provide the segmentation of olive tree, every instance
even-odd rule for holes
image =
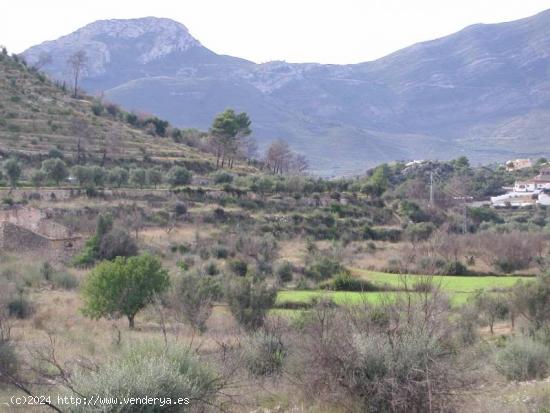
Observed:
[[[175,166],[170,169],[168,176],[169,183],[173,186],[184,185],[189,184],[191,181],[192,175],[190,171],[183,167],[179,166]]]
[[[128,258],[118,257],[113,261],[105,261],[97,265],[90,273],[85,282],[83,290],[84,307],[82,312],[91,318],[96,319],[103,317],[111,317],[118,318],[126,315],[130,328],[134,328],[134,318],[137,313],[151,303],[156,295],[162,293],[168,289],[170,283],[168,273],[162,266],[158,259],[148,254],[138,256]]]
[[[18,182],[21,177],[22,169],[19,163],[16,159],[9,159],[3,163],[3,168],[12,188],[16,187]]]
[[[163,170],[157,167],[156,168],[152,168],[147,170],[147,181],[149,185],[153,185],[155,188],[163,182]]]
[[[146,170],[142,168],[135,168],[131,170],[130,175],[130,180],[134,185],[139,187],[142,188],[145,186],[146,182]]]
[[[42,162],[42,171],[46,176],[49,179],[53,180],[58,185],[62,181],[68,177],[69,173],[66,165],[64,161],[55,157],[54,159],[49,159]]]

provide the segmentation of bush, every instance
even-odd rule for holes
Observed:
[[[63,289],[68,290],[72,290],[78,287],[79,283],[78,279],[71,273],[66,271],[62,271],[60,272],[56,272],[52,275],[51,280],[54,287]]]
[[[53,267],[48,261],[44,262],[40,268],[40,273],[44,280],[49,281],[53,278],[55,271]]]
[[[260,327],[264,324],[265,317],[269,309],[275,304],[277,292],[275,288],[268,287],[264,282],[247,278],[238,278],[231,281],[227,290],[226,297],[231,311],[238,323],[248,330],[254,330]]]
[[[15,351],[15,345],[10,341],[9,336],[4,338],[4,336],[0,338],[0,382],[4,381],[2,376],[7,375],[13,376],[18,370],[17,354]]]
[[[457,366],[455,348],[451,345],[454,333],[447,302],[434,296],[427,296],[425,300],[410,300],[397,297],[393,302],[385,302],[355,313],[346,309],[334,308],[322,302],[304,316],[299,341],[295,342],[296,352],[301,355],[296,360],[296,374],[306,393],[319,390],[330,394],[330,402],[347,403],[345,411],[378,412],[408,412],[445,411],[450,408],[452,401],[449,394],[460,390],[464,365]]]
[[[222,385],[223,381],[204,363],[199,360],[195,353],[183,346],[165,348],[161,343],[151,342],[130,347],[111,359],[97,370],[87,369],[80,370],[74,375],[72,388],[78,391],[78,396],[93,397],[99,395],[106,398],[116,398],[120,399],[131,397],[139,398],[148,397],[176,400],[180,398],[189,398],[194,410],[201,411],[214,401]],[[124,406],[114,404],[102,406],[102,411],[109,413],[128,413],[136,411],[136,406],[129,404]],[[162,409],[158,405],[140,409],[140,411],[155,412],[159,411],[188,412],[190,407],[184,404]],[[90,411],[87,406],[73,406],[73,412],[86,412]]]
[[[138,247],[134,240],[125,230],[118,228],[113,228],[100,239],[99,246],[99,251],[98,258],[110,260],[116,257],[128,257],[137,255],[138,251]]]
[[[293,277],[293,267],[291,263],[287,261],[284,262],[278,265],[275,272],[277,277],[280,282],[284,283],[292,281]]]
[[[246,275],[248,271],[248,266],[247,262],[241,259],[234,259],[228,262],[229,266],[229,267],[232,272],[236,275],[242,277],[246,276]]]
[[[45,181],[47,177],[45,173],[41,170],[36,170],[34,171],[33,171],[30,178],[32,185],[38,188],[38,187],[42,186]]]
[[[544,345],[526,337],[513,338],[497,355],[496,360],[496,368],[510,380],[522,381],[527,380],[544,378],[550,370],[550,352]]]
[[[201,333],[206,331],[206,323],[212,312],[213,303],[222,296],[222,288],[218,279],[211,277],[206,277],[195,274],[185,274],[177,283],[172,300],[172,304],[176,311],[182,315],[186,321],[190,323],[193,328]]]
[[[310,277],[319,280],[324,280],[332,277],[338,274],[345,273],[346,270],[339,260],[328,256],[320,256],[315,259],[305,270],[305,274]]]
[[[34,312],[34,308],[31,301],[21,292],[16,296],[12,297],[7,303],[7,307],[8,313],[11,317],[15,317],[21,319],[25,319],[29,317]]]
[[[206,274],[210,276],[214,276],[219,274],[220,272],[215,262],[210,262],[206,265],[205,270]]]
[[[361,292],[374,291],[378,291],[381,289],[369,281],[355,278],[345,272],[344,274],[337,275],[334,279],[327,282],[321,284],[320,287],[326,289],[337,291],[352,291]]]
[[[53,148],[49,150],[48,155],[49,158],[54,158],[63,159],[64,157],[64,156],[63,152],[56,148]]]
[[[466,266],[459,261],[454,261],[447,263],[447,264],[444,270],[444,274],[447,275],[453,275],[457,276],[462,275],[468,275],[468,270]]]
[[[96,116],[100,116],[102,115],[104,111],[104,107],[101,102],[96,100],[92,105],[91,109],[92,109],[93,114]]]
[[[214,183],[219,184],[223,184],[232,183],[234,179],[233,175],[223,171],[219,171],[214,174],[213,179]]]
[[[215,258],[220,259],[225,259],[229,256],[229,252],[227,248],[221,245],[217,245],[212,249],[212,253]]]
[[[187,206],[182,202],[176,202],[174,206],[174,212],[177,217],[180,217],[186,214],[187,212]]]
[[[278,374],[282,369],[287,352],[286,348],[280,336],[268,331],[259,331],[252,334],[248,339],[244,347],[244,361],[250,373],[255,376],[270,376]]]

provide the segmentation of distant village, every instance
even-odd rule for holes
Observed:
[[[516,181],[513,187],[506,187],[507,192],[502,195],[491,197],[491,205],[496,208],[516,207],[525,207],[535,205],[550,205],[550,165],[541,169],[539,175],[526,180]],[[506,170],[511,172],[532,167],[534,163],[529,159],[519,159],[506,162]]]

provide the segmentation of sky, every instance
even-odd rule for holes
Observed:
[[[0,0],[0,45],[6,46],[10,52],[20,53],[30,46],[60,37],[96,20],[118,18],[133,18],[151,16],[171,18],[186,25],[194,37],[214,52],[248,59],[259,63],[274,60],[284,60],[290,62],[313,62],[343,64],[373,60],[417,42],[444,36],[476,23],[493,23],[513,20],[529,16],[550,8],[550,0],[301,0],[58,0]]]

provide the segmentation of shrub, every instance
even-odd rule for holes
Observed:
[[[293,277],[293,267],[291,263],[287,261],[284,262],[278,265],[275,272],[277,277],[280,282],[284,283],[292,281]]]
[[[182,398],[188,398],[194,410],[201,411],[214,401],[224,382],[219,376],[204,363],[200,361],[195,353],[183,346],[165,348],[162,344],[155,342],[150,342],[130,347],[111,359],[97,370],[81,369],[74,374],[73,382],[71,387],[78,392],[78,396],[93,397],[99,395],[106,398],[116,398],[120,399],[131,397],[139,398],[148,397],[176,400]],[[114,404],[102,406],[102,411],[110,413],[128,413],[136,411],[136,406],[129,404],[124,406]],[[139,411],[155,412],[160,411],[189,412],[190,406],[182,404],[163,409],[156,405]],[[76,412],[89,412],[88,406],[76,406],[72,408]]]
[[[221,245],[216,245],[218,246],[213,247],[212,252],[214,257],[215,257],[218,259],[225,259],[229,256],[229,252],[227,248]]]
[[[238,278],[231,281],[226,293],[226,297],[231,311],[238,323],[248,330],[254,330],[260,327],[264,324],[265,317],[268,311],[275,303],[277,292],[275,288],[268,287],[265,282],[248,278]]]
[[[271,332],[262,330],[254,333],[247,340],[244,347],[244,361],[250,373],[255,376],[270,376],[278,374],[282,369],[287,352],[286,347],[283,342],[281,336]]]
[[[410,300],[397,298],[391,302],[383,302],[364,311],[357,312],[332,307],[326,303],[321,303],[315,307],[304,317],[299,340],[295,343],[296,351],[301,356],[295,359],[297,376],[306,393],[313,391],[328,391],[331,401],[347,403],[345,411],[378,412],[406,412],[445,411],[450,407],[449,393],[460,389],[463,364],[457,369],[455,349],[450,344],[454,334],[448,310],[448,303],[433,296],[426,296],[426,300]]]
[[[512,301],[513,305],[528,321],[531,332],[536,333],[540,331],[546,331],[550,345],[550,274],[537,276],[536,281],[527,283],[519,281],[512,290]]]
[[[102,115],[104,111],[104,107],[101,102],[96,100],[92,105],[91,109],[92,109],[93,114],[96,116],[100,116]]]
[[[60,272],[55,272],[52,277],[51,280],[54,287],[63,289],[68,290],[72,290],[78,287],[79,283],[78,279],[71,273],[67,271],[62,271]]]
[[[17,356],[15,350],[15,346],[10,341],[6,340],[0,340],[0,383],[2,383],[3,375],[8,375],[12,376],[16,373],[18,369]]]
[[[246,275],[248,271],[248,266],[247,262],[241,259],[234,259],[228,262],[229,266],[229,267],[232,272],[236,275],[242,277],[246,276]]]
[[[217,184],[221,184],[232,183],[234,179],[233,175],[229,173],[222,171],[217,171],[213,176],[213,182]]]
[[[428,223],[424,222],[413,224],[409,224],[406,229],[406,235],[407,239],[413,242],[425,241],[431,236],[435,229],[435,225],[429,222]]]
[[[346,270],[339,260],[329,256],[320,256],[315,259],[305,270],[305,274],[310,277],[314,278],[318,280],[324,280],[332,277],[338,274],[345,273]]]
[[[468,270],[466,266],[459,261],[454,261],[447,263],[447,264],[444,270],[445,275],[468,275]]]
[[[336,291],[354,291],[361,292],[374,291],[378,291],[381,289],[369,281],[358,279],[353,277],[347,273],[339,274],[333,279],[320,285],[322,289],[323,288],[330,289]]]
[[[138,247],[133,238],[125,230],[118,228],[113,228],[102,237],[99,243],[99,251],[98,258],[110,260],[116,257],[128,257],[137,255],[138,251]]]
[[[174,206],[174,212],[176,215],[176,216],[180,217],[186,214],[187,212],[187,206],[182,202],[176,202]]]
[[[48,153],[48,157],[51,158],[63,159],[64,155],[62,151],[56,148],[51,148]]]
[[[215,262],[210,262],[206,265],[205,270],[206,274],[210,276],[214,276],[219,274],[220,271],[219,270]]]
[[[526,337],[513,338],[497,355],[496,360],[496,368],[509,379],[514,380],[521,381],[546,377],[550,369],[550,352],[544,345]]]
[[[9,316],[15,317],[21,319],[25,319],[29,317],[34,311],[34,307],[25,295],[21,292],[13,297],[7,303],[7,308]]]
[[[206,331],[206,323],[212,312],[213,303],[221,297],[222,293],[222,288],[218,279],[210,277],[206,277],[195,274],[185,274],[178,282],[175,289],[172,301],[173,306],[196,331],[202,332]]]
[[[40,268],[40,273],[44,280],[49,281],[53,278],[55,271],[53,267],[48,261],[44,262]]]
[[[47,176],[46,175],[42,170],[36,170],[32,172],[31,177],[31,182],[33,186],[38,187],[42,186],[45,181]]]

